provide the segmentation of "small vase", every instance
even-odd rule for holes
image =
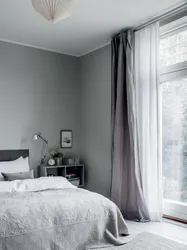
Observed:
[[[56,158],[56,165],[59,166],[61,165],[61,158]]]

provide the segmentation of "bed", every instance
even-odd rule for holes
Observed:
[[[0,182],[0,250],[79,250],[95,248],[99,247],[116,246],[123,244],[129,241],[128,236],[128,228],[117,206],[108,199],[98,194],[86,190],[80,189],[72,185],[64,177],[46,177],[30,180],[17,180],[10,182]],[[10,150],[8,151],[0,151],[0,161],[11,161],[15,160],[21,156],[25,157],[29,156],[29,150]]]

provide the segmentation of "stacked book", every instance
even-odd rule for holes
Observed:
[[[71,184],[75,186],[79,186],[80,184],[80,178],[75,175],[77,174],[67,174],[66,177],[67,178],[70,183],[71,181]]]

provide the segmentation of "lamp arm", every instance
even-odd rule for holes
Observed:
[[[48,143],[49,142],[45,139],[39,134],[38,137],[43,140],[47,145]]]
[[[38,137],[45,142],[45,147],[43,159],[42,157],[40,163],[41,161],[41,165],[42,164],[46,163],[45,162],[47,149],[48,145],[48,141],[44,138],[40,135],[42,134],[39,134]]]
[[[41,157],[40,163],[43,164],[45,163],[45,160],[47,155],[46,155],[48,144],[47,142],[45,145],[44,155],[42,159]]]

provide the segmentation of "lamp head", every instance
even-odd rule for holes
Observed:
[[[35,134],[34,133],[33,138],[34,140],[38,140],[41,135],[41,133],[39,132]]]

